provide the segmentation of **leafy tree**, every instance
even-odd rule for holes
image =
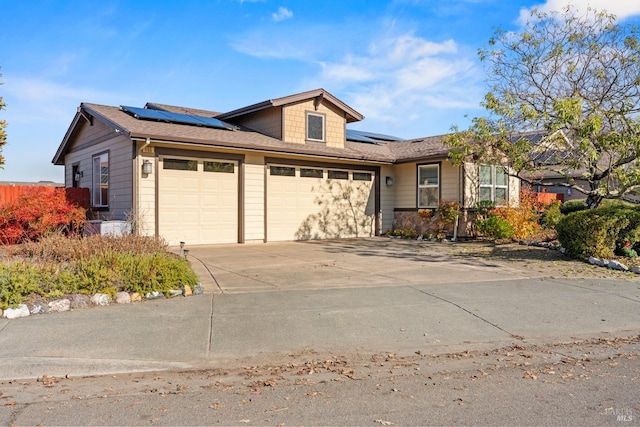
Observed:
[[[7,142],[6,125],[6,120],[0,120],[0,153],[2,153],[2,149]],[[3,102],[3,98],[4,97],[0,96],[0,111],[6,108],[6,104]],[[5,163],[4,155],[0,154],[0,166],[2,168]],[[4,84],[0,82],[0,85]],[[1,73],[0,76],[1,78]]]
[[[586,195],[588,208],[597,207],[603,199],[624,197],[640,188],[640,166],[637,160],[640,154],[640,30],[635,26],[618,24],[614,15],[592,9],[582,14],[570,5],[563,12],[543,13],[533,9],[530,19],[518,33],[498,29],[490,40],[488,47],[479,50],[479,58],[487,65],[489,90],[481,104],[489,113],[487,117],[474,118],[470,127],[462,132],[456,126],[446,141],[452,149],[450,156],[454,163],[472,161],[510,166],[510,174],[532,185],[558,185],[549,178],[562,178],[562,184]]]

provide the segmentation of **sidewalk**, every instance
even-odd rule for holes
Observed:
[[[496,348],[517,343],[572,341],[587,336],[631,336],[640,334],[640,285],[638,281],[595,278],[584,279],[537,277],[518,278],[515,270],[488,262],[472,269],[437,262],[421,263],[417,260],[398,256],[397,246],[377,254],[345,255],[342,251],[328,252],[326,247],[291,243],[280,246],[237,246],[232,250],[221,248],[192,250],[209,266],[216,278],[209,277],[204,295],[152,301],[129,305],[116,305],[0,321],[0,380],[50,376],[77,376],[174,369],[206,368],[236,363],[239,359],[283,356],[313,352],[320,354],[365,354],[379,352],[434,353]],[[227,258],[225,272],[216,267],[215,257]],[[396,261],[380,266],[382,258]],[[351,256],[361,258],[360,265]]]

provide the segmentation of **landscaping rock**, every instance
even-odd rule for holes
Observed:
[[[601,265],[601,260],[592,256],[590,256],[588,260],[589,263],[593,265]]]
[[[175,297],[184,295],[182,289],[174,290],[173,289],[169,291],[170,297]]]
[[[183,289],[183,292],[184,296],[189,296],[193,294],[192,288],[188,285],[185,285]]]
[[[640,266],[635,266],[631,268],[631,270],[633,273],[640,274]]]
[[[101,306],[105,306],[109,305],[110,301],[110,297],[106,294],[100,293],[95,293],[91,298],[91,302],[95,305]]]
[[[628,271],[629,269],[627,266],[620,262],[616,260],[612,260],[608,262],[606,266],[609,268],[616,270],[624,271]]]
[[[86,295],[82,294],[74,294],[71,298],[71,309],[74,309],[85,308],[89,306],[91,302],[90,298]]]
[[[193,295],[199,295],[204,293],[204,290],[201,284],[202,283],[198,283],[194,289],[193,290]]]
[[[27,305],[25,304],[21,304],[16,308],[8,308],[4,310],[3,317],[9,319],[13,319],[30,316],[30,312]]]
[[[131,303],[131,297],[129,293],[127,292],[121,291],[116,294],[116,303],[121,304],[127,304]]]
[[[49,307],[46,303],[42,302],[36,302],[31,306],[30,310],[30,314],[33,315],[40,314],[44,314],[48,312],[49,311]]]
[[[65,298],[66,299],[57,300],[49,302],[48,307],[49,305],[49,310],[52,312],[65,312],[70,310],[71,308],[71,302],[70,300]]]
[[[140,302],[142,299],[141,295],[137,292],[135,292],[130,295],[131,301],[132,302]]]
[[[147,293],[146,298],[147,299],[149,300],[156,299],[164,297],[164,294],[160,292],[156,291],[149,293]]]

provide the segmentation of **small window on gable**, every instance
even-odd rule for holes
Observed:
[[[306,116],[306,136],[307,140],[318,141],[325,142],[325,116],[322,114],[308,112]]]
[[[508,203],[508,175],[506,170],[503,166],[481,165],[479,169],[479,191],[480,201],[491,201],[497,206],[506,206]]]
[[[270,175],[275,176],[295,176],[295,169],[294,167],[274,166],[270,166]]]
[[[109,172],[109,153],[103,153],[92,158],[93,167],[92,176],[92,199],[94,207],[108,207]]]
[[[430,165],[422,165],[418,166],[418,208],[437,208],[439,204],[439,195],[440,191],[439,186],[439,164],[434,164]]]

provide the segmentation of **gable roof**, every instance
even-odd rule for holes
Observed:
[[[325,143],[309,141],[304,144],[290,143],[243,127],[231,126],[224,128],[197,126],[165,120],[142,120],[130,111],[132,107],[117,107],[82,102],[52,161],[55,165],[64,165],[64,155],[70,150],[73,140],[86,123],[93,124],[94,120],[98,120],[132,140],[148,140],[184,143],[196,146],[228,148],[273,153],[309,155],[324,158],[375,162],[389,164],[446,157],[449,150],[443,143],[444,135],[408,140],[402,140],[396,137],[363,131],[348,130],[344,148],[329,147]],[[145,108],[153,116],[153,111],[159,111],[178,114],[213,118],[219,120],[230,119],[264,109],[311,99],[319,101],[327,100],[345,112],[347,122],[362,120],[363,116],[323,89],[317,89],[310,91],[266,101],[226,113],[157,103],[146,103]]]
[[[320,101],[324,99],[328,101],[345,112],[347,123],[363,120],[364,116],[322,88],[283,97],[272,99],[231,111],[220,115],[216,117],[221,120],[231,119],[237,117],[266,109],[268,108],[281,106],[311,99],[316,99]]]

